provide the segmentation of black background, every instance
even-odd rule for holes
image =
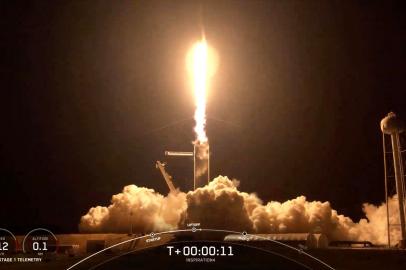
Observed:
[[[110,198],[128,184],[150,187],[166,195],[167,188],[161,176],[154,166],[155,160],[164,160],[164,150],[192,150],[194,104],[185,69],[185,54],[189,47],[200,38],[202,21],[208,42],[220,53],[220,63],[208,101],[208,132],[212,153],[212,177],[220,174],[241,180],[241,190],[257,193],[264,200],[287,200],[305,194],[309,200],[329,200],[338,211],[357,220],[362,214],[362,202],[378,203],[384,199],[382,149],[379,122],[391,109],[406,120],[405,9],[401,1],[39,1],[28,2],[2,1],[0,5],[1,51],[1,116],[0,165],[1,197],[0,226],[21,234],[40,226],[59,232],[75,232],[81,216],[93,205],[108,205]],[[171,160],[169,166],[178,185],[186,189],[191,170],[191,161]]]

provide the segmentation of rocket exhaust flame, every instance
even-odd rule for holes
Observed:
[[[195,123],[194,131],[196,132],[196,139],[194,143],[194,189],[205,186],[210,181],[209,166],[209,144],[205,129],[206,121],[206,106],[210,79],[214,74],[216,66],[216,59],[214,51],[210,49],[204,37],[203,37],[201,41],[197,42],[192,48],[188,55],[187,60],[189,61],[188,66],[192,77],[195,103],[196,107],[194,115]]]
[[[197,137],[197,141],[203,143],[208,141],[205,130],[206,118],[206,109],[207,87],[207,59],[208,53],[207,44],[205,40],[201,40],[203,41],[198,42],[193,49],[193,75],[195,100],[196,108],[194,116],[196,123],[195,130]]]
[[[196,133],[196,143],[206,143],[208,140],[205,130],[206,120],[206,107],[210,78],[214,75],[216,67],[216,56],[213,50],[208,45],[204,37],[203,39],[195,44],[189,52],[187,58],[188,64],[188,68],[192,78],[195,103],[196,107],[194,117],[196,123],[194,130]]]
[[[210,79],[215,73],[217,65],[217,56],[214,50],[209,47],[204,37],[192,47],[187,54],[186,59],[186,64],[192,82],[191,86],[194,92],[194,97],[196,109],[194,114],[195,124],[194,130],[196,134],[196,137],[193,143],[194,147],[194,152],[175,152],[167,151],[165,154],[169,156],[188,156],[192,155],[194,159],[194,189],[207,185],[210,179],[209,156],[209,144],[205,129],[206,121],[206,106]]]

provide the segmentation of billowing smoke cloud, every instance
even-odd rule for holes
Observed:
[[[97,206],[90,209],[86,215],[82,216],[79,226],[79,231],[100,232],[129,232],[131,227],[134,232],[139,232],[162,231],[176,228],[181,214],[185,211],[186,207],[185,193],[171,193],[165,197],[151,189],[130,185],[124,187],[123,192],[113,196],[111,201],[111,205],[107,207]]]
[[[253,193],[246,193],[238,190],[238,181],[219,176],[204,187],[187,193],[179,192],[164,196],[151,189],[131,185],[125,187],[122,193],[113,196],[110,206],[104,207],[98,206],[90,209],[88,213],[82,217],[79,227],[81,231],[100,232],[128,232],[132,223],[133,232],[163,231],[170,229],[180,228],[191,222],[199,222],[202,228],[213,228],[256,233],[323,232],[332,240],[366,240],[378,244],[383,244],[387,242],[386,225],[386,203],[379,206],[364,204],[363,208],[366,218],[356,223],[349,218],[339,214],[331,206],[329,202],[309,201],[303,196],[281,203],[272,201],[265,204]],[[389,200],[391,223],[398,223],[398,211],[396,205],[396,196]],[[399,231],[392,231],[392,239],[399,239]]]
[[[376,243],[383,244],[387,244],[387,208],[386,203],[382,203],[379,207],[371,204],[365,203],[363,205],[363,210],[366,215],[366,219],[361,219],[357,225],[361,233],[361,238]],[[389,217],[389,221],[391,225],[399,224],[399,207],[396,193],[394,196],[388,198]],[[397,244],[401,237],[400,226],[391,226],[391,245]]]
[[[197,222],[204,228],[225,229],[240,231],[244,230],[252,232],[253,224],[250,218],[250,212],[246,204],[249,204],[249,197],[253,200],[255,205],[259,205],[260,201],[254,194],[250,195],[249,194],[237,191],[238,181],[231,181],[226,177],[219,176],[203,188],[199,188],[194,191],[188,192],[186,196],[187,207],[179,226],[183,226],[190,222],[194,223]]]

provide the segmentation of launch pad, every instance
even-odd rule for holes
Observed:
[[[182,157],[193,157],[193,188],[194,190],[200,187],[203,187],[209,183],[210,179],[210,151],[208,142],[200,143],[202,142],[194,142],[193,145],[194,148],[193,152],[167,151],[165,151],[165,156]],[[157,166],[161,171],[165,180],[171,192],[175,189],[172,181],[172,177],[166,172],[164,168],[164,164],[157,160]]]

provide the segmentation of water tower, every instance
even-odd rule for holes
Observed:
[[[405,217],[405,210],[404,206],[405,200],[405,189],[404,174],[402,157],[402,153],[399,134],[401,134],[405,129],[403,122],[397,117],[395,113],[391,112],[385,117],[381,121],[381,128],[383,135],[384,164],[385,168],[385,180],[386,200],[387,210],[388,232],[388,245],[390,245],[390,226],[389,219],[388,194],[388,186],[387,163],[386,154],[391,153],[393,157],[393,168],[396,186],[396,191],[398,199],[400,228],[400,237],[399,248],[406,248],[406,240]],[[390,135],[391,139],[392,152],[387,152],[386,150],[385,135]]]

